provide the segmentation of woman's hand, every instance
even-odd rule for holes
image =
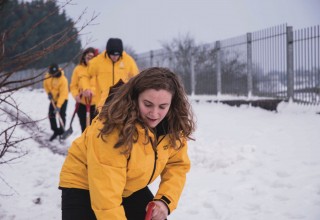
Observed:
[[[75,97],[75,101],[79,103],[81,100],[81,95],[80,94],[76,96]]]
[[[168,209],[166,205],[161,201],[152,201],[155,205],[155,207],[153,209],[152,216],[152,220],[165,220],[167,218],[168,214]]]
[[[84,97],[85,97],[89,98],[93,96],[93,92],[89,89],[87,89],[84,91],[83,92]]]

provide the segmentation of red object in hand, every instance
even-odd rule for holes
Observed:
[[[97,56],[99,54],[99,50],[96,48],[94,52],[94,56]]]
[[[156,205],[154,202],[150,202],[147,207],[147,212],[145,218],[145,220],[151,220],[153,210]]]

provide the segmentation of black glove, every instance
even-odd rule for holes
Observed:
[[[48,93],[48,98],[50,101],[53,97],[51,93]]]
[[[60,108],[56,107],[54,111],[55,115],[57,113],[60,113]]]

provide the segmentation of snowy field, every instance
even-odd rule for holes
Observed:
[[[247,106],[235,107],[219,104],[201,102],[192,104],[197,118],[197,130],[195,134],[196,141],[189,143],[189,153],[192,163],[192,167],[188,177],[186,186],[177,209],[169,216],[168,220],[206,220],[320,220],[320,115],[314,112],[320,112],[320,107],[308,106],[299,106],[292,104],[280,103],[277,113]],[[20,147],[29,154],[8,163],[0,164],[0,219],[11,220],[48,219],[48,220],[61,219],[60,202],[61,193],[58,189],[59,173],[64,159],[63,155],[53,153],[49,149],[30,139],[21,143]],[[34,119],[41,119],[46,118],[49,102],[43,90],[28,91],[22,90],[14,95],[16,101],[22,109]],[[73,139],[80,134],[80,126],[77,116],[73,123],[74,134],[63,143],[53,142],[54,146],[62,151],[66,151]],[[39,122],[40,128],[44,130],[45,139],[50,137],[49,121],[46,119]],[[70,97],[68,105],[67,128],[74,108],[74,100]],[[31,130],[19,128],[15,132],[15,137],[28,137]],[[0,115],[0,128],[1,132],[10,123],[5,115]],[[155,192],[157,186],[157,181],[149,187]],[[0,162],[4,159],[8,159],[11,155],[7,154]]]

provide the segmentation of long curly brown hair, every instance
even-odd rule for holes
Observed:
[[[85,49],[81,56],[80,61],[79,59],[79,64],[81,64],[87,66],[88,64],[86,63],[85,56],[89,53],[97,54],[95,53],[96,49],[92,47],[88,47],[90,48]]]
[[[138,122],[146,129],[146,137],[148,137],[148,131],[147,127],[142,120],[139,114],[138,99],[139,95],[146,90],[150,89],[161,90],[166,90],[172,94],[172,99],[170,108],[164,120],[166,119],[168,123],[168,128],[167,132],[170,138],[170,145],[176,149],[183,147],[182,138],[194,140],[191,135],[195,129],[195,124],[192,109],[182,83],[180,79],[177,75],[166,68],[154,67],[144,70],[140,73],[131,79],[125,84],[118,88],[111,101],[106,103],[103,107],[98,117],[103,122],[104,126],[100,131],[100,135],[103,140],[116,128],[119,132],[119,138],[114,147],[117,148],[121,146],[125,146],[123,153],[128,154],[130,153],[133,145],[138,139],[138,132],[136,126]]]

